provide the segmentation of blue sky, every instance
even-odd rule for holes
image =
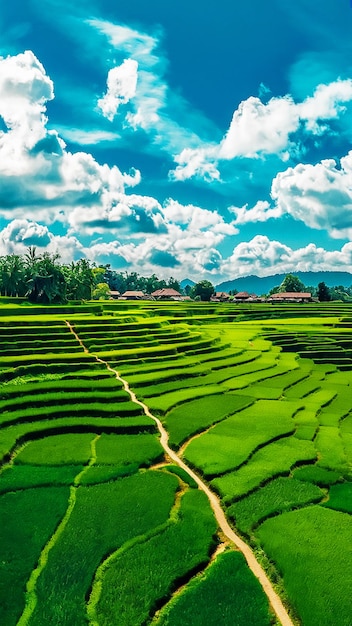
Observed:
[[[205,277],[213,282],[254,274],[262,276],[285,272],[352,269],[352,10],[350,0],[262,0],[203,2],[199,0],[117,2],[106,0],[13,0],[0,8],[0,254],[23,253],[29,245],[61,254],[62,262],[87,257],[98,263],[109,263],[113,269],[199,280]]]

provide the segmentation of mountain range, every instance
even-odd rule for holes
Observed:
[[[268,293],[273,288],[280,285],[287,274],[276,274],[271,276],[261,277],[253,275],[248,276],[226,281],[215,286],[216,291],[220,291],[229,292],[230,290],[245,291],[259,295]],[[348,272],[329,271],[313,272],[295,272],[294,275],[298,277],[306,287],[316,287],[320,282],[324,282],[329,287],[340,286],[351,287],[352,283],[352,274]],[[190,280],[186,279],[190,285]]]

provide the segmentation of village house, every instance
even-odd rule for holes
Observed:
[[[155,291],[150,294],[157,300],[175,300],[180,301],[184,300],[184,296],[176,290],[172,288],[162,288]]]
[[[287,302],[291,303],[296,302],[300,303],[307,302],[313,302],[312,294],[308,292],[283,292],[281,293],[276,293],[271,295],[267,300],[269,302]]]
[[[109,293],[110,298],[113,299],[118,299],[120,296],[121,295],[119,291],[114,290],[110,290]]]
[[[143,291],[133,290],[126,290],[119,299],[135,300],[139,300],[147,298],[146,297]]]
[[[228,293],[224,292],[214,292],[216,293],[212,295],[210,299],[211,302],[226,302],[231,300],[231,297]]]

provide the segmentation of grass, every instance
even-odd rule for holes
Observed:
[[[44,419],[37,422],[19,423],[6,427],[1,430],[0,448],[0,460],[5,458],[16,445],[20,445],[29,440],[70,432],[114,432],[120,434],[139,434],[145,432],[150,432],[155,433],[156,429],[155,424],[150,418],[144,415],[139,415],[135,417],[100,417],[94,416],[57,418],[48,420]]]
[[[76,475],[83,467],[75,465],[55,466],[48,466],[12,465],[3,469],[0,476],[0,493],[30,489],[37,487],[43,487],[71,485]]]
[[[83,465],[88,462],[91,454],[90,444],[95,435],[92,433],[72,433],[68,434],[48,436],[39,440],[30,442],[20,451],[15,460],[15,463],[41,465]]]
[[[39,489],[29,489],[19,492],[0,495],[0,540],[1,550],[0,573],[0,623],[4,626],[11,626],[16,624],[24,607],[24,590],[26,582],[32,570],[36,564],[41,550],[50,537],[66,509],[70,490],[66,487],[47,487]]]
[[[85,375],[85,379],[78,378],[76,372],[73,378],[67,379],[66,375],[59,375],[50,380],[39,376],[34,382],[27,382],[21,379],[15,384],[11,383],[1,386],[0,391],[1,400],[7,400],[13,397],[18,397],[18,384],[21,384],[21,394],[29,398],[32,394],[37,396],[40,387],[40,395],[47,393],[55,393],[80,392],[84,393],[93,391],[109,393],[119,391],[122,398],[128,398],[126,392],[121,388],[121,384],[107,371],[99,372],[93,370],[80,374]]]
[[[103,571],[101,595],[95,609],[98,623],[102,626],[118,623],[128,626],[145,623],[161,602],[171,594],[173,589],[193,571],[208,562],[216,526],[215,520],[207,498],[203,492],[196,490],[190,490],[183,495],[179,512],[166,528],[146,539],[136,543],[112,556]]]
[[[67,484],[76,496],[54,538],[46,566],[37,581],[38,605],[30,621],[39,626],[50,623],[87,625],[86,602],[94,576],[102,563],[103,592],[95,606],[123,606],[132,624],[147,623],[158,608],[165,606],[158,619],[171,619],[170,624],[225,623],[255,623],[256,591],[245,601],[244,569],[237,580],[229,563],[239,555],[221,555],[189,584],[189,578],[207,563],[210,529],[214,519],[202,526],[204,510],[202,495],[185,473],[166,464],[160,472],[144,469],[164,458],[154,423],[134,405],[105,366],[83,352],[64,322],[68,316],[85,343],[100,352],[125,377],[154,413],[161,415],[174,447],[209,429],[185,448],[199,470],[221,474],[212,481],[242,529],[254,542],[263,529],[270,528],[266,554],[273,559],[270,542],[281,541],[281,552],[275,560],[297,612],[295,590],[303,603],[308,594],[309,615],[316,613],[316,622],[321,624],[338,610],[325,612],[325,598],[336,595],[347,549],[352,461],[352,425],[350,397],[352,370],[350,305],[318,305],[297,306],[122,302],[82,307],[55,307],[39,318],[38,313],[49,309],[32,307],[2,307],[0,363],[1,457],[26,444],[13,464],[2,469],[0,503],[11,496],[44,494],[48,486],[68,494]],[[192,487],[194,508],[184,509],[188,496],[180,499],[181,490]],[[329,488],[329,497],[322,507],[310,503],[322,496],[321,486]],[[347,586],[342,584],[341,615],[347,614]],[[322,552],[326,551],[332,578],[323,570]],[[115,579],[126,592],[115,602]],[[173,590],[186,582],[185,588],[169,603]],[[131,589],[139,599],[135,607],[129,607]],[[22,610],[24,592],[17,589],[18,607]],[[303,553],[297,561],[290,555],[295,548]],[[334,543],[334,550],[326,546],[326,533]],[[17,514],[26,516],[26,509],[16,505]],[[90,445],[99,433],[94,456]],[[326,595],[322,603],[309,595]],[[71,486],[78,474],[80,487]],[[304,507],[298,511],[284,512],[293,507]],[[155,549],[161,537],[162,552]],[[20,516],[18,527],[26,525]],[[197,544],[197,537],[209,538]],[[318,523],[310,516],[315,510]],[[113,567],[115,557],[121,568]]]
[[[303,506],[313,502],[319,502],[325,495],[323,491],[314,485],[296,480],[294,478],[280,477],[270,482],[258,490],[230,506],[228,510],[229,515],[234,521],[236,528],[245,533],[250,534],[254,527],[267,518],[295,508]]]
[[[293,472],[293,477],[299,480],[305,481],[322,486],[327,487],[336,483],[340,478],[340,473],[330,470],[324,468],[316,465],[305,465],[307,466],[297,467]]]
[[[204,573],[191,581],[186,587],[181,594],[176,596],[166,607],[155,622],[155,626],[212,626],[269,626],[271,622],[267,600],[258,581],[248,568],[243,556],[238,552],[227,551],[218,556],[215,561],[206,569]]]
[[[316,459],[316,452],[312,442],[292,438],[290,439],[284,439],[266,446],[254,454],[248,462],[235,472],[231,472],[213,480],[211,484],[221,495],[225,503],[229,503],[257,488],[270,479],[281,475],[288,474],[293,466],[299,463]]]
[[[346,472],[348,469],[347,460],[344,449],[342,440],[340,436],[339,428],[333,427],[320,426],[315,441],[316,448],[319,454],[319,465],[328,469]]]
[[[345,514],[323,507],[314,505],[304,509],[282,514],[283,515],[265,521],[257,530],[257,534],[269,558],[273,559],[282,575],[289,600],[297,612],[304,626],[322,626],[322,624],[332,624],[336,626],[351,626],[352,562],[348,548],[351,538],[351,518]]]
[[[329,491],[329,498],[325,505],[326,507],[351,514],[352,514],[352,482],[345,482],[341,484],[336,484],[331,487]]]
[[[89,487],[80,487],[77,491],[77,502],[63,532],[50,551],[47,564],[37,584],[37,595],[38,601],[32,619],[36,626],[45,626],[49,623],[58,623],[62,626],[80,626],[86,623],[85,597],[89,590],[95,571],[106,555],[121,547],[124,543],[151,531],[159,525],[166,522],[173,504],[178,483],[177,478],[168,473],[150,471],[123,478],[115,482],[101,484]]]
[[[278,402],[266,400],[260,400],[254,404],[218,424],[205,434],[191,441],[184,454],[185,459],[194,466],[198,467],[206,476],[220,474],[242,465],[258,447],[274,439],[294,432],[294,423],[292,419],[293,414],[297,411],[300,405],[296,402]]]
[[[141,415],[142,411],[140,407],[133,402],[127,401],[126,402],[106,403],[101,403],[97,402],[68,404],[40,407],[18,410],[2,414],[0,421],[0,427],[14,425],[17,423],[31,422],[49,419],[53,420],[63,417],[80,417],[84,416],[88,417],[92,416],[114,418],[115,416],[126,417]]]
[[[154,435],[148,434],[128,435],[130,434],[120,435],[112,434],[103,434],[97,443],[97,464],[105,464],[119,466],[123,466],[132,463],[147,466],[163,459],[163,449],[158,438]]]
[[[220,386],[211,385],[207,386],[203,386],[175,391],[175,392],[166,393],[159,397],[153,397],[148,400],[148,405],[152,412],[160,414],[164,414],[171,410],[173,407],[190,400],[216,394],[220,394],[224,392],[224,389]]]
[[[178,406],[170,411],[163,420],[165,426],[169,433],[169,444],[173,447],[178,447],[191,436],[206,429],[213,424],[222,420],[228,416],[244,408],[254,401],[249,397],[237,395],[222,394],[220,395],[208,396],[191,401]]]

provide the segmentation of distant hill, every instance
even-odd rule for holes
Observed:
[[[189,285],[189,286],[193,287],[196,283],[190,279],[186,278],[181,281],[180,284],[181,289],[183,289],[187,286]]]
[[[259,295],[268,293],[273,288],[280,285],[288,273],[283,274],[277,274],[265,277],[259,277],[253,275],[223,282],[216,286],[216,291],[222,291],[229,292],[230,290],[245,291]],[[299,278],[306,287],[316,287],[320,282],[324,282],[327,286],[331,287],[341,285],[349,288],[352,284],[352,274],[347,272],[320,271],[322,272],[290,272]]]

